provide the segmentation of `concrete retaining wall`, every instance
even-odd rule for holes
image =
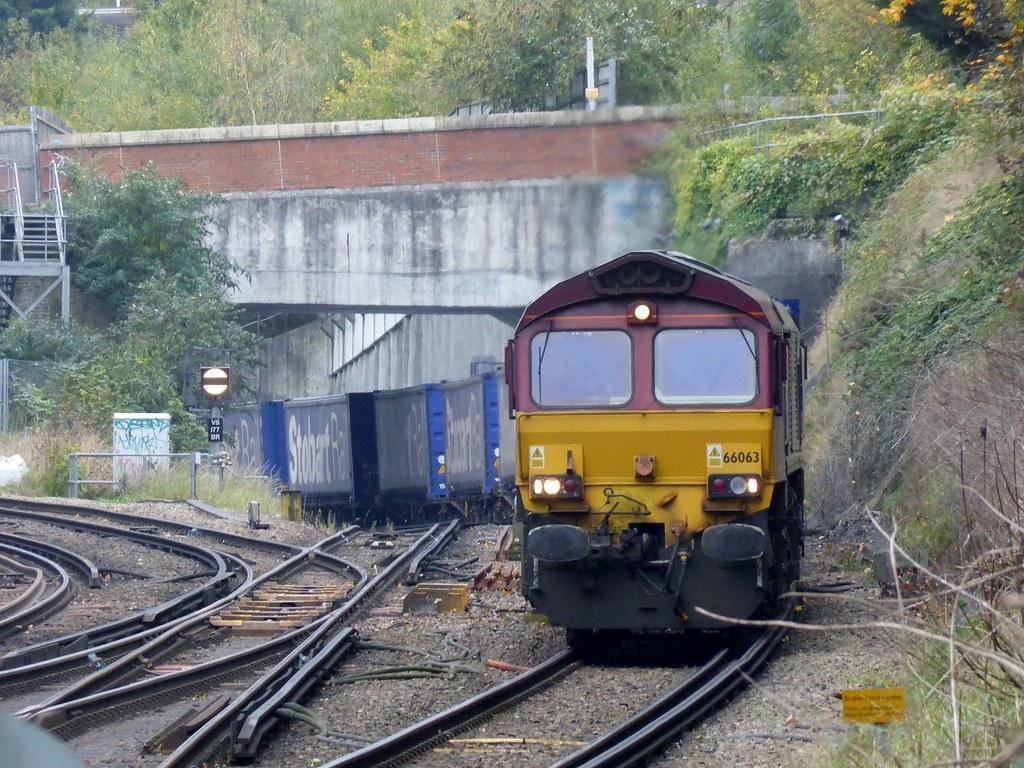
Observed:
[[[493,317],[482,315],[451,315],[433,314],[408,316],[372,347],[343,368],[335,377],[334,388],[335,392],[368,391],[378,389],[394,389],[422,383],[461,379],[469,375],[473,357],[492,356],[497,363],[502,363],[505,345],[515,328]]]
[[[251,276],[230,297],[235,303],[304,312],[381,312],[464,311],[477,313],[523,306],[557,282],[632,249],[665,246],[671,223],[672,201],[663,180],[626,175],[612,178],[541,180],[302,192],[275,192],[228,195],[211,206],[210,247],[226,255]]]
[[[325,318],[320,321],[301,326],[266,341],[262,346],[260,357],[262,365],[257,366],[255,386],[258,400],[304,396],[325,395],[331,393],[331,338],[329,334],[329,320]]]
[[[842,275],[841,255],[824,238],[790,237],[775,239],[748,239],[731,241],[728,248],[726,271],[750,282],[778,299],[796,298],[800,300],[800,326],[810,339],[817,333],[822,321],[821,315],[838,286]]]

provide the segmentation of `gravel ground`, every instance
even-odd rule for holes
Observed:
[[[471,592],[470,608],[465,613],[401,614],[401,603],[409,588],[399,587],[367,617],[356,622],[361,637],[367,641],[426,650],[435,658],[454,660],[471,671],[457,672],[454,677],[364,681],[348,684],[338,681],[342,675],[422,662],[424,657],[414,653],[364,649],[346,660],[305,704],[330,731],[327,739],[315,737],[311,725],[290,722],[278,730],[257,762],[261,766],[312,766],[356,748],[354,744],[339,743],[342,736],[354,736],[364,740],[376,739],[441,710],[513,675],[483,666],[483,660],[494,659],[525,667],[540,662],[564,647],[564,633],[547,625],[527,622],[527,606],[519,595],[497,591]],[[455,543],[442,556],[454,564],[478,556],[481,564],[491,560],[501,526],[485,525],[464,529]]]
[[[869,678],[898,674],[897,650],[892,637],[880,630],[822,632],[792,629],[781,648],[748,688],[685,737],[654,764],[658,768],[684,765],[688,768],[731,766],[738,768],[775,768],[820,765],[846,736],[837,693],[844,688],[861,686]],[[808,598],[799,620],[802,624],[861,623],[878,619],[884,608],[878,601],[878,588],[864,580],[864,586],[843,595]],[[851,579],[860,582],[862,576],[836,572],[833,541],[822,538],[808,541],[803,576],[811,584]]]
[[[609,730],[610,726],[653,700],[674,684],[691,673],[693,668],[633,667],[586,665],[578,668],[549,688],[443,746],[425,754],[410,764],[422,768],[445,768],[449,766],[477,766],[484,762],[519,768],[548,766],[559,758],[594,740]]]
[[[5,494],[6,498],[71,505],[127,514],[132,514],[225,531],[241,535],[287,544],[307,546],[329,535],[325,530],[281,519],[277,515],[264,512],[261,521],[269,525],[269,529],[256,531],[249,529],[244,515],[237,513],[237,519],[224,520],[200,511],[183,502],[158,500],[129,503],[106,503],[94,501],[71,500],[57,497],[52,498],[24,497]]]

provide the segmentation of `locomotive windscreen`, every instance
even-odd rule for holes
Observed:
[[[756,339],[752,331],[735,328],[662,329],[654,338],[655,395],[664,404],[742,404],[752,401],[757,393]]]
[[[632,341],[627,333],[618,330],[582,331],[542,331],[534,336],[531,343],[531,391],[534,402],[544,406],[592,407],[621,405],[629,401],[632,395]]]

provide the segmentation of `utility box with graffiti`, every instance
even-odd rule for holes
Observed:
[[[113,479],[116,483],[129,484],[133,478],[137,478],[146,470],[167,470],[169,466],[170,441],[169,437],[170,413],[115,413],[113,419]]]

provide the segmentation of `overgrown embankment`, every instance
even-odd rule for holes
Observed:
[[[840,764],[925,764],[971,756],[993,756],[1021,725],[1022,682],[1012,670],[1022,658],[1020,624],[1008,608],[1024,546],[1020,481],[1024,466],[1024,156],[1012,132],[1000,130],[1003,103],[999,94],[930,74],[888,90],[881,99],[882,117],[877,125],[836,124],[775,138],[769,153],[747,138],[722,141],[679,155],[674,169],[681,248],[721,259],[729,238],[761,233],[775,218],[798,217],[820,233],[838,213],[851,223],[842,284],[813,347],[807,414],[808,507],[814,526],[829,526],[840,520],[861,533],[862,553],[884,539],[870,521],[871,516],[934,574],[915,587],[913,613],[896,615],[896,622],[933,635],[937,643],[900,644],[911,634],[893,634],[907,662],[907,678],[869,683],[908,685],[914,708],[909,726],[894,732],[891,754],[877,756],[870,738],[854,733]]]

